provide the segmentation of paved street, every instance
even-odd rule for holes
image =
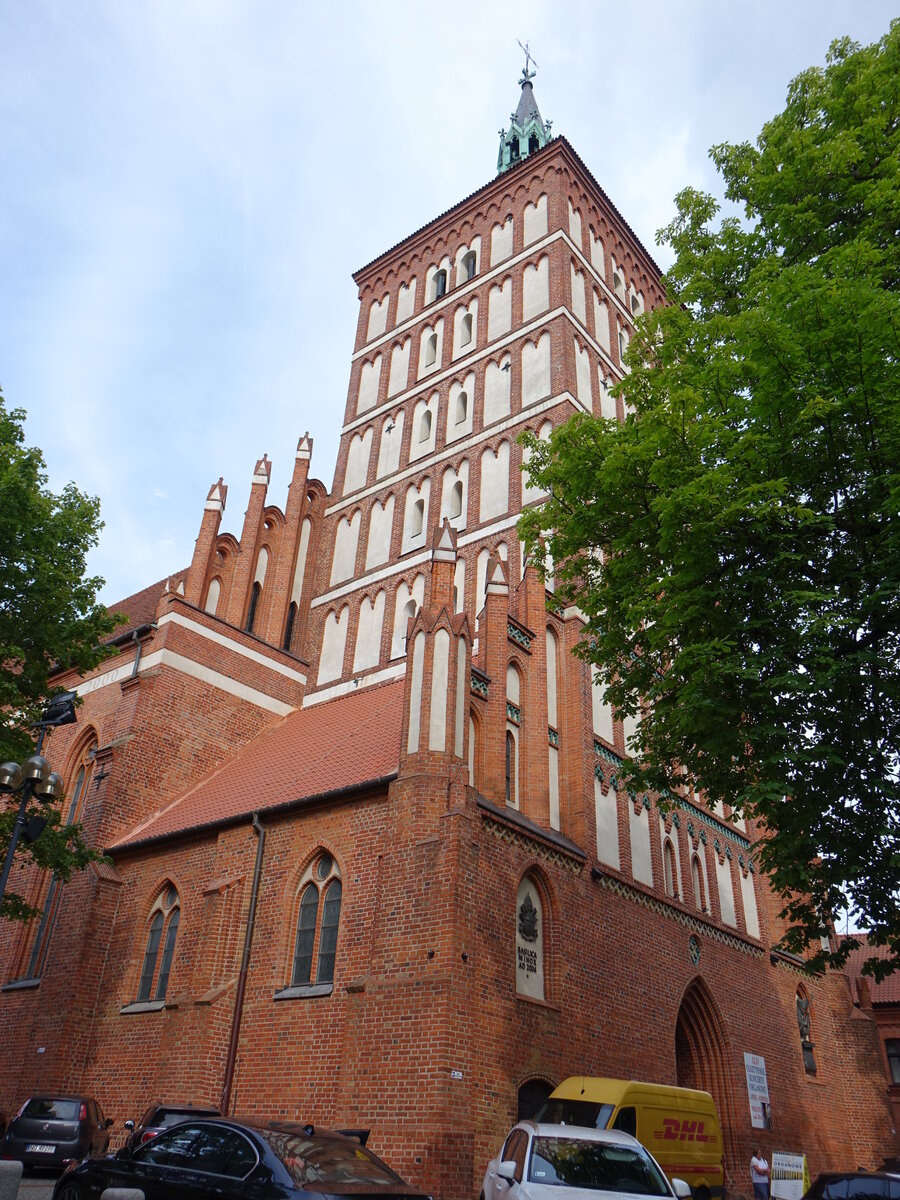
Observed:
[[[49,1200],[57,1177],[50,1173],[38,1175],[28,1175],[23,1178],[20,1184],[19,1191],[20,1200]]]

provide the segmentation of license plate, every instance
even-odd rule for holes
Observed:
[[[51,1154],[55,1152],[56,1148],[54,1145],[40,1144],[28,1144],[26,1147],[26,1152],[31,1153],[46,1153]]]

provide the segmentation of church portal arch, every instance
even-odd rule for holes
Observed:
[[[735,1142],[736,1116],[734,1111],[733,1088],[729,1064],[731,1060],[727,1039],[717,1007],[705,981],[698,976],[688,986],[683,996],[676,1021],[675,1038],[676,1081],[678,1086],[699,1089],[710,1092],[715,1102],[721,1124],[727,1171],[733,1169],[737,1161],[737,1147]]]

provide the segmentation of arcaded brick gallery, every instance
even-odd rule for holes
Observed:
[[[521,509],[542,499],[522,475],[521,431],[544,435],[579,409],[624,420],[623,402],[609,397],[636,315],[664,300],[658,269],[567,140],[548,136],[526,76],[493,180],[357,272],[360,306],[338,462],[331,490],[309,475],[313,439],[301,436],[284,507],[268,496],[269,458],[256,462],[240,534],[224,532],[225,482],[209,489],[190,567],[114,606],[128,614],[110,659],[89,678],[58,677],[83,697],[76,724],[53,732],[45,751],[68,782],[67,810],[111,860],[64,885],[15,868],[13,881],[43,912],[29,927],[0,929],[0,1108],[13,1112],[32,1090],[50,1088],[94,1093],[118,1125],[155,1099],[224,1103],[234,1112],[372,1130],[370,1144],[401,1172],[445,1200],[477,1195],[484,1166],[522,1107],[571,1073],[622,1076],[708,1087],[722,1115],[731,1190],[745,1193],[751,1146],[807,1153],[811,1169],[876,1164],[895,1148],[880,1044],[871,1011],[854,1004],[845,974],[810,981],[774,946],[781,934],[776,904],[754,863],[752,827],[687,795],[664,815],[653,799],[616,789],[629,734],[572,650],[583,634],[580,612],[562,608],[523,556],[515,525]],[[744,1055],[764,1064],[773,1129],[753,1128]]]

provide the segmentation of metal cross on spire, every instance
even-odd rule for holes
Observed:
[[[518,44],[525,54],[526,59],[521,84],[535,77],[536,71],[529,69],[529,64],[533,64],[536,69],[538,65],[531,54],[528,42],[523,45],[520,40],[516,39]]]

